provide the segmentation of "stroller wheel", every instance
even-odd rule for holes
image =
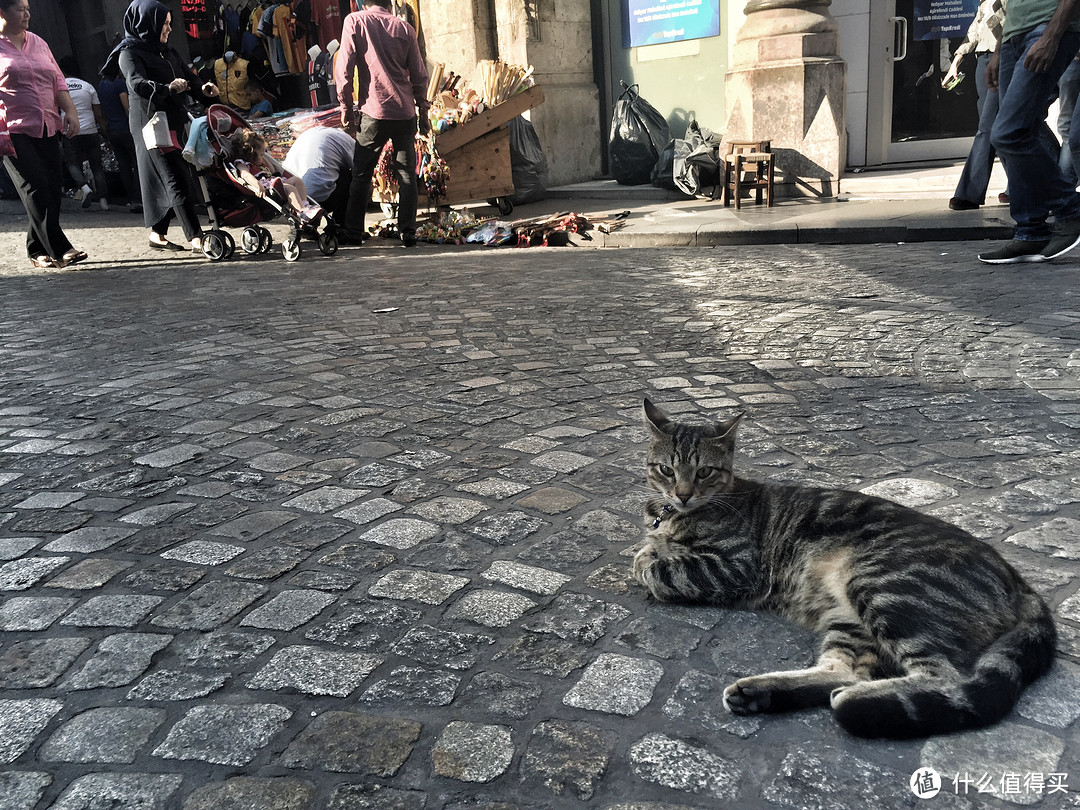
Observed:
[[[267,253],[273,248],[273,239],[270,231],[264,227],[258,225],[256,229],[259,234],[259,252],[263,253]]]
[[[206,258],[213,262],[223,261],[227,259],[229,254],[228,245],[225,238],[228,234],[219,230],[211,230],[203,234],[203,252]]]
[[[488,199],[487,203],[497,208],[501,216],[507,216],[513,212],[514,208],[513,202],[509,198],[502,197]]]
[[[235,252],[236,248],[236,244],[234,239],[230,233],[226,231],[221,231],[221,235],[224,241],[226,249],[224,260],[231,259]]]
[[[287,262],[295,262],[300,258],[302,251],[299,240],[294,237],[288,237],[281,245],[282,255]]]
[[[257,228],[248,226],[242,231],[240,239],[240,245],[243,251],[248,254],[256,254],[262,252],[261,250],[263,239],[261,231]]]
[[[339,245],[337,236],[331,231],[324,231],[318,238],[318,248],[323,255],[329,256],[333,255],[337,252]]]

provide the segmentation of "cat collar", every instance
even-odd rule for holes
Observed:
[[[664,505],[661,514],[654,519],[652,526],[653,529],[659,528],[663,519],[670,513],[674,511],[670,505]]]

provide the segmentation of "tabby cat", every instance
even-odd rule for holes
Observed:
[[[775,712],[829,704],[842,728],[861,737],[911,738],[990,725],[1008,714],[1023,688],[1048,670],[1055,652],[1056,630],[1048,606],[995,550],[957,527],[890,501],[850,491],[757,483],[732,475],[737,418],[705,426],[679,424],[646,399],[643,412],[651,438],[647,458],[648,484],[657,494],[645,508],[650,527],[644,547],[634,557],[633,574],[657,600],[772,610],[823,635],[817,661],[808,669],[742,677],[724,690],[723,703],[736,715]]]

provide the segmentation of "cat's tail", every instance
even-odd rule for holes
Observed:
[[[1040,597],[1029,591],[1022,600],[1018,624],[987,647],[967,676],[955,679],[927,673],[913,673],[904,677],[863,682],[834,692],[831,702],[837,720],[848,732],[861,737],[911,738],[947,733],[990,725],[1008,714],[1024,688],[1043,674],[1051,666],[1056,648],[1056,629],[1049,609]]]

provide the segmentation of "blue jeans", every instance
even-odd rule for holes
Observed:
[[[1049,107],[1056,97],[1058,81],[1080,48],[1080,33],[1068,32],[1063,36],[1050,69],[1044,73],[1034,73],[1024,68],[1023,61],[1028,51],[1046,30],[1046,24],[1016,35],[1001,44],[999,79],[999,111],[992,129],[991,141],[1005,165],[1010,191],[1010,212],[1016,224],[1013,238],[1023,241],[1046,241],[1052,236],[1047,219],[1051,214],[1059,223],[1080,218],[1080,196],[1063,176],[1058,164],[1059,153],[1048,145],[1047,136],[1054,138],[1046,122]]]
[[[988,88],[986,84],[986,70],[991,56],[991,52],[982,52],[976,56],[975,79],[978,99],[977,103],[979,118],[977,131],[975,135],[959,181],[953,196],[980,205],[984,204],[996,153],[991,143],[991,130],[999,109],[999,91]]]
[[[1074,58],[1059,81],[1059,115],[1057,121],[1057,130],[1061,140],[1059,164],[1065,178],[1076,187],[1078,180],[1075,167],[1080,165],[1080,108],[1077,104],[1077,99],[1080,94],[1080,61]],[[1076,125],[1072,126],[1074,117]]]

